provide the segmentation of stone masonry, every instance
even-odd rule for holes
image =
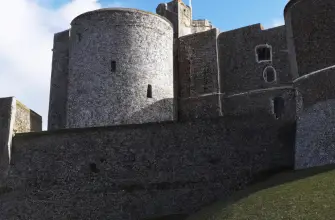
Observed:
[[[34,132],[38,132],[42,130],[42,119],[40,115],[29,109],[14,97],[9,97],[7,98],[0,98],[0,181],[4,180],[7,175],[8,170],[8,166],[11,159],[12,143],[12,137],[16,134],[21,133]]]
[[[0,219],[56,219],[60,220],[73,219],[87,220],[94,219],[137,220],[173,215],[188,215],[220,199],[224,199],[258,181],[285,170],[301,169],[335,163],[335,40],[335,2],[331,0],[290,0],[284,10],[285,25],[268,29],[256,24],[222,32],[207,20],[193,20],[193,9],[180,0],[159,4],[155,14],[134,9],[109,8],[87,12],[73,19],[70,29],[55,34],[54,40],[48,124],[48,131],[41,132],[41,117],[11,97],[0,99]]]

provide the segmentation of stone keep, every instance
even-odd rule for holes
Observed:
[[[284,13],[287,35],[290,62],[292,71],[296,78],[327,67],[335,64],[335,43],[334,39],[335,31],[334,25],[335,13],[334,15],[335,7],[335,1],[331,0],[290,0],[285,8]]]
[[[172,120],[174,115],[173,106],[173,31],[171,23],[162,17],[154,14],[133,9],[117,9],[113,8],[93,11],[80,15],[72,21],[70,35],[68,91],[66,114],[67,122],[66,128],[103,126],[121,124],[131,124]]]
[[[291,0],[284,9],[289,57],[292,75],[295,80],[293,81],[297,95],[297,124],[295,152],[295,168],[298,169],[334,163],[335,159],[334,146],[335,141],[334,137],[335,113],[335,44],[334,40],[335,34],[335,1],[331,0]]]

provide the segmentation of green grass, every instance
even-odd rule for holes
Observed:
[[[178,214],[176,215],[171,215],[157,218],[147,219],[145,220],[185,220],[187,216],[187,215],[182,214]]]
[[[227,201],[221,201],[214,204],[191,216],[186,220],[281,220],[285,219],[292,220],[323,220],[335,219],[335,168],[332,164],[331,166],[320,167],[306,170],[280,174],[262,183],[256,185],[246,190],[239,192]]]

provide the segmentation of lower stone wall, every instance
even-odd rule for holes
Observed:
[[[136,219],[193,212],[244,187],[257,179],[263,173],[274,172],[282,169],[293,168],[295,122],[281,123],[265,112],[259,112],[259,115],[209,119],[183,123],[171,122],[97,128],[64,130],[31,134],[19,134],[14,139],[14,149],[10,175],[3,187],[9,191],[1,196],[0,211],[0,219],[10,219],[18,215],[23,219]]]
[[[181,99],[181,97],[178,101],[179,105],[178,118],[181,121],[187,121],[196,119],[201,118],[216,118],[220,116],[222,116],[222,111],[221,100],[223,99],[223,95],[219,93],[214,93],[212,94],[208,94],[196,97],[192,97]]]
[[[292,86],[284,86],[275,88],[258,90],[253,90],[249,92],[242,93],[228,96],[222,99],[222,110],[224,115],[235,115],[235,116],[248,114],[257,116],[258,111],[263,111],[267,114],[280,121],[278,123],[284,123],[296,120],[296,93]],[[282,105],[277,104],[275,101],[278,98],[282,100]]]
[[[335,68],[330,68],[298,78],[294,83],[300,98],[297,104],[297,132],[295,156],[295,169],[301,169],[335,163],[335,83]]]
[[[320,166],[328,164],[335,163],[335,100],[328,100],[323,102],[319,102],[305,109],[300,113],[298,122],[297,123],[296,157],[295,161],[295,165],[296,169],[308,168],[311,167]]]

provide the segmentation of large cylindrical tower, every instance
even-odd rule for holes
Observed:
[[[294,86],[296,90],[297,104],[297,123],[295,153],[295,168],[298,169],[324,165],[335,162],[335,147],[334,149],[335,137],[335,76],[335,0],[291,0],[285,8],[286,31],[288,44],[288,50],[290,58],[291,72],[294,78]]]
[[[295,78],[323,69],[335,64],[335,0],[290,0],[286,6],[284,12],[287,34],[288,48],[292,73]]]
[[[173,110],[173,31],[171,23],[163,17],[148,12],[132,9],[111,8],[92,11],[78,16],[72,22],[70,35],[68,95],[67,106],[67,128],[82,127],[103,126],[121,124],[128,124],[172,120],[174,115]]]

